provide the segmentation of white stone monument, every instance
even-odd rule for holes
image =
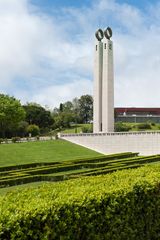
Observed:
[[[109,27],[103,32],[100,28],[96,33],[95,53],[94,72],[94,116],[93,121],[94,133],[68,134],[61,134],[60,138],[67,140],[71,142],[88,148],[104,154],[110,154],[124,152],[139,152],[143,156],[147,155],[160,154],[160,131],[146,132],[128,132],[118,133],[114,132],[114,90],[113,49],[113,44],[110,39],[112,36],[112,31]]]
[[[94,100],[93,129],[94,133],[104,132],[105,133],[110,132],[114,132],[114,90],[113,57],[113,44],[111,40],[110,39],[112,36],[112,31],[109,27],[103,32],[100,28],[96,33],[95,55],[94,70]]]

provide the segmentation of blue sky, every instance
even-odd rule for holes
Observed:
[[[0,92],[12,95],[21,100],[22,103],[31,102],[36,102],[53,109],[60,103],[80,96],[83,94],[92,94],[93,90],[94,46],[95,40],[94,33],[100,27],[103,29],[110,25],[113,31],[114,53],[115,85],[115,106],[141,106],[146,107],[148,106],[159,107],[160,103],[160,96],[159,92],[160,80],[160,2],[155,0],[150,1],[144,0],[139,1],[107,0],[17,0],[0,0]]]
[[[38,6],[48,10],[53,7],[59,7],[57,8],[68,7],[78,7],[78,8],[83,6],[86,7],[92,6],[93,0],[31,0],[30,2]],[[124,4],[124,3],[127,4],[134,6],[138,7],[136,8],[141,8],[143,9],[148,5],[158,2],[157,0],[151,0],[153,1],[147,0],[125,0],[127,1],[122,0],[118,0],[117,3]]]
[[[87,6],[87,7],[92,5],[92,1],[90,0],[75,0],[77,1],[73,0],[31,0],[31,4],[32,3],[48,10],[53,7],[61,8],[64,7],[78,7]]]

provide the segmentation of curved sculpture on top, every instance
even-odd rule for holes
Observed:
[[[95,34],[96,37],[98,41],[100,41],[104,38],[104,34],[102,30],[103,29],[98,29]]]
[[[98,41],[101,41],[104,37],[105,35],[106,39],[110,40],[110,39],[112,36],[112,29],[109,27],[108,26],[104,32],[103,31],[102,29],[98,29],[95,34],[96,37]]]
[[[108,28],[104,31],[104,35],[107,39],[111,40],[110,39],[112,36],[112,29],[110,27],[106,27]]]

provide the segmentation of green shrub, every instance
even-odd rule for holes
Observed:
[[[39,126],[38,126],[34,124],[30,125],[27,127],[27,132],[31,134],[32,136],[36,136],[39,135],[40,131]]]
[[[83,126],[81,129],[83,133],[93,133],[93,126],[92,125],[90,126],[85,125],[87,126]]]
[[[5,140],[2,138],[0,138],[0,144]]]
[[[117,122],[116,124],[115,122],[115,131],[118,132],[126,132],[132,129],[131,128],[131,127],[126,125],[126,124],[121,122]]]
[[[159,189],[160,183],[160,165],[155,166],[149,166],[133,170],[126,170],[115,173],[102,176],[90,177],[75,180],[71,180],[60,183],[49,184],[33,189],[26,189],[18,192],[14,191],[0,198],[0,239],[22,239],[26,240],[33,239],[63,239],[67,240],[71,239],[78,240],[99,240],[103,239],[108,240],[123,240],[121,239],[144,240],[159,239],[160,233],[160,193]]]
[[[19,137],[12,137],[12,142],[15,143],[20,141],[22,139]]]
[[[151,129],[151,125],[148,123],[141,123],[137,124],[138,131],[139,130],[150,130]]]

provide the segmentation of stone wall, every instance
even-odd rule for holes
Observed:
[[[105,154],[108,154],[124,152],[139,152],[141,156],[142,155],[145,155],[160,154],[160,131],[152,132],[127,132],[114,133],[82,134],[61,134],[60,137],[61,138],[88,148]]]

